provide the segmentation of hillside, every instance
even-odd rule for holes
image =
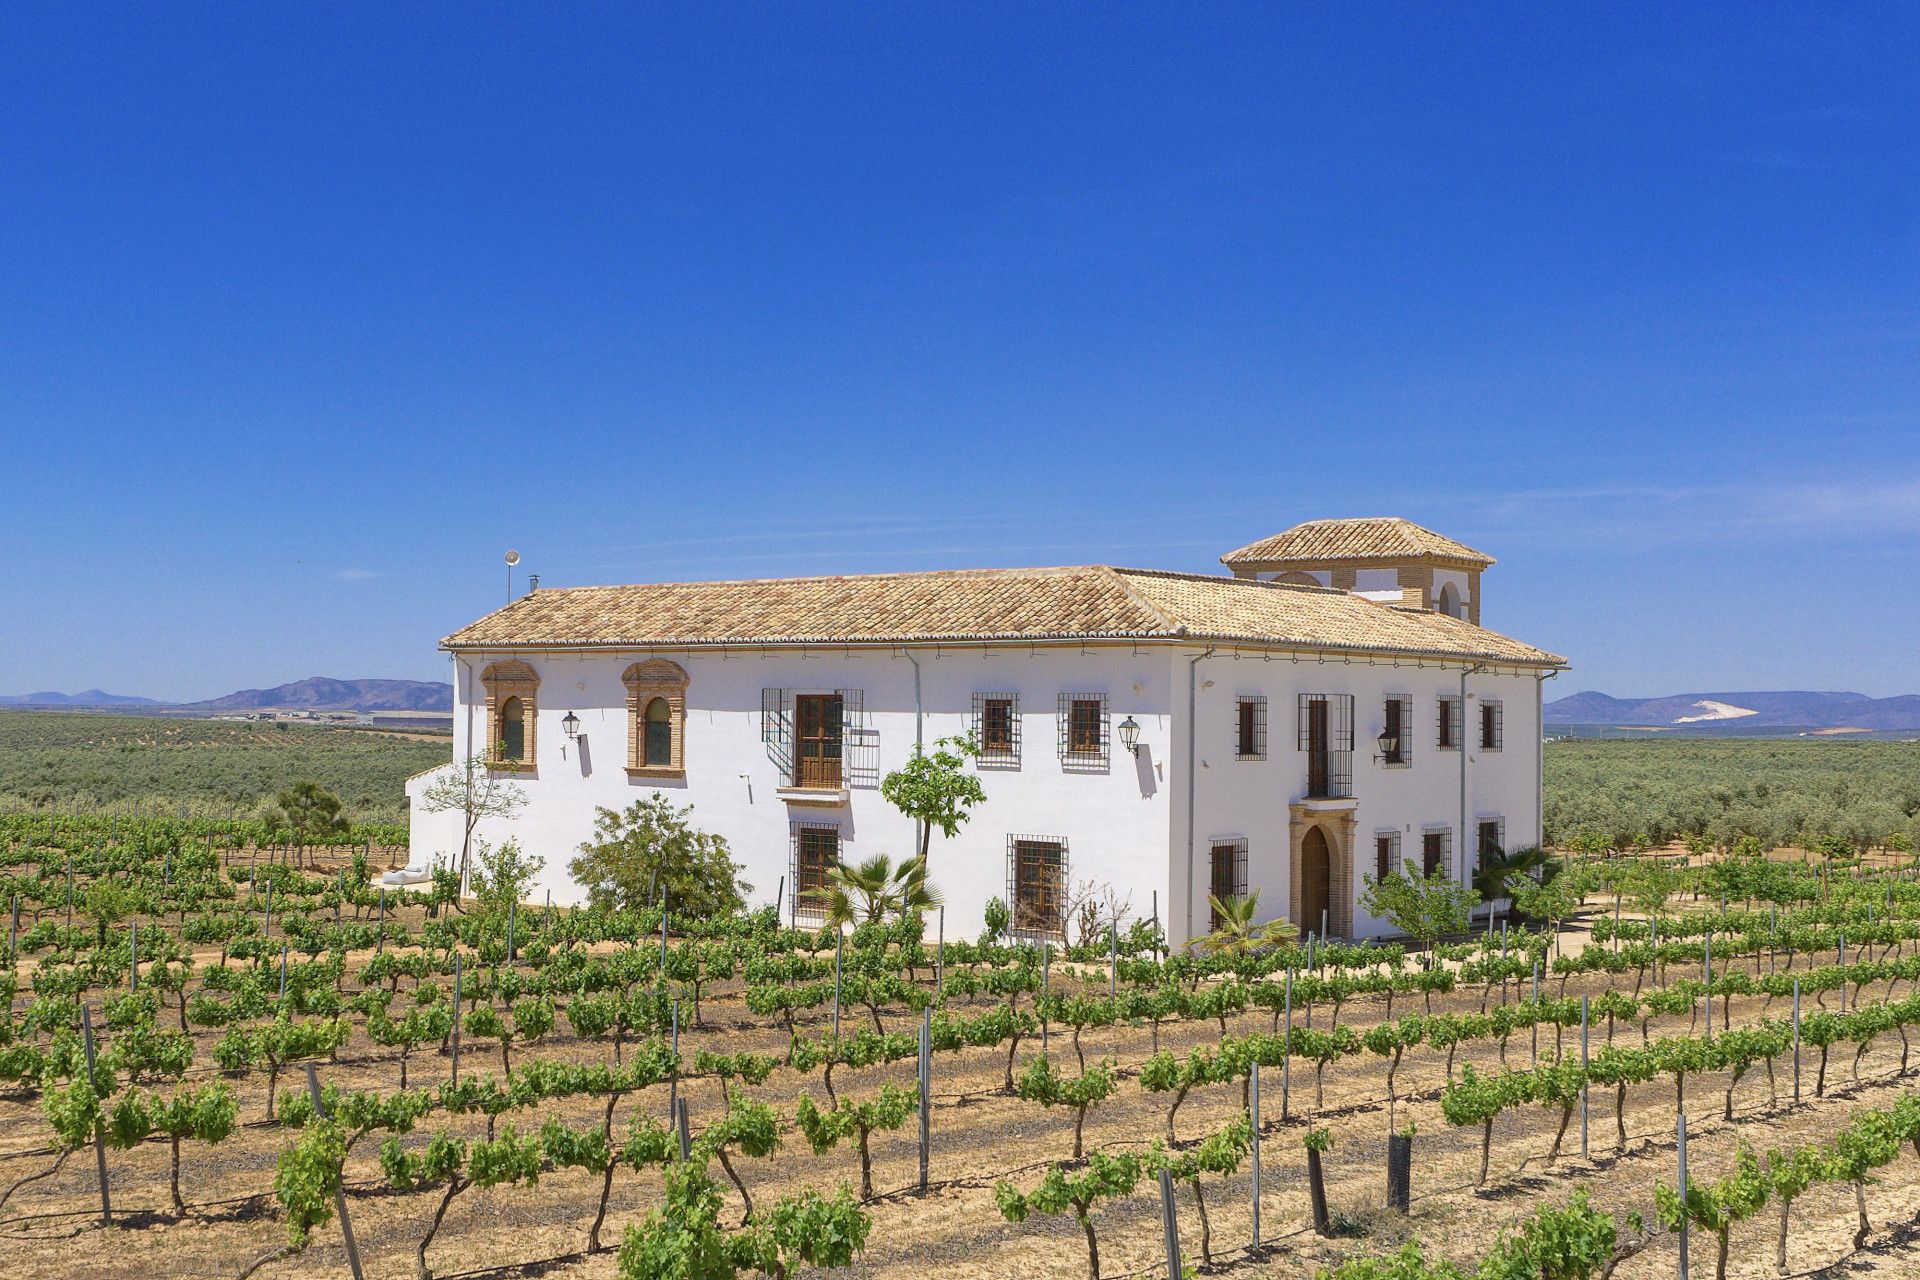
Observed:
[[[273,709],[328,711],[447,712],[452,708],[451,686],[447,683],[398,679],[342,679],[314,677],[264,689],[247,689],[199,702],[168,703],[152,698],[110,694],[97,689],[75,694],[48,692],[0,696],[0,706],[54,709],[120,708],[211,713]]]
[[[452,707],[451,686],[445,683],[396,679],[341,679],[314,677],[265,689],[250,689],[187,705],[188,709],[200,711],[235,711],[274,708],[322,710],[381,711],[450,711]]]
[[[1661,726],[1730,732],[1752,729],[1796,728],[1810,730],[1851,728],[1879,731],[1920,731],[1920,694],[1877,698],[1854,692],[1791,691],[1690,693],[1639,699],[1624,699],[1589,690],[1547,703],[1544,716],[1548,725]]]
[[[111,694],[99,689],[91,689],[75,694],[47,691],[16,695],[0,695],[0,705],[46,707],[89,707],[158,705],[154,699],[136,696]]]

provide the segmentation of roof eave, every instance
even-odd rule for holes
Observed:
[[[1464,652],[1396,646],[1334,645],[1231,632],[1209,632],[1182,627],[1168,632],[1070,632],[1010,635],[964,634],[912,637],[759,638],[614,640],[610,641],[478,641],[441,644],[441,649],[450,653],[574,651],[604,652],[775,647],[888,648],[950,644],[999,644],[1099,642],[1146,642],[1150,643],[1219,642],[1312,653],[1412,659],[1450,663],[1486,663],[1559,670],[1569,667],[1567,658],[1540,650],[1529,656],[1480,651]]]

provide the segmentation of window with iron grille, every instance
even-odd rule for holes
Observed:
[[[1441,750],[1458,750],[1460,746],[1461,714],[1461,701],[1456,697],[1443,696],[1438,699],[1437,722],[1437,747]]]
[[[1503,750],[1503,707],[1501,702],[1496,700],[1484,700],[1479,703],[1480,736],[1480,750],[1494,752]]]
[[[1422,836],[1423,874],[1429,877],[1449,871],[1451,836],[1451,828],[1426,828]]]
[[[1391,747],[1381,753],[1381,763],[1388,766],[1408,766],[1411,762],[1412,747],[1413,699],[1407,695],[1395,695],[1386,699],[1383,708],[1383,734],[1391,743]]]
[[[1100,771],[1107,768],[1109,755],[1109,720],[1106,695],[1102,693],[1061,693],[1059,697],[1058,726],[1060,760],[1069,769]]]
[[[1375,859],[1374,880],[1378,882],[1398,873],[1400,869],[1400,834],[1396,831],[1382,831],[1375,834]]]
[[[1476,869],[1485,865],[1490,858],[1496,858],[1504,855],[1504,820],[1500,818],[1480,819],[1477,825],[1477,842],[1476,846],[1477,858]]]
[[[1018,696],[1013,693],[974,693],[973,698],[973,732],[979,752],[975,763],[981,767],[1018,768],[1020,763],[1021,723],[1018,711]]]
[[[1064,939],[1068,878],[1068,846],[1065,837],[1015,835],[1008,838],[1007,900],[1012,916],[1010,932],[1014,937],[1034,941]]]
[[[1236,699],[1236,759],[1257,760],[1266,758],[1267,718],[1267,701],[1264,696],[1248,695]]]
[[[791,842],[792,852],[791,882],[793,886],[792,915],[795,920],[819,921],[825,916],[829,886],[828,873],[840,861],[840,834],[838,826],[825,824],[796,824],[792,830]]]
[[[1344,798],[1352,795],[1351,763],[1353,746],[1353,696],[1349,695],[1302,693],[1298,699],[1297,747],[1308,754],[1307,797],[1312,798]]]
[[[1209,891],[1210,899],[1224,902],[1230,898],[1244,898],[1247,892],[1247,842],[1243,839],[1217,839],[1211,843]],[[1224,922],[1220,911],[1210,908],[1210,929],[1218,930]]]

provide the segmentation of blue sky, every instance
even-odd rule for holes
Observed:
[[[1314,515],[1404,514],[1490,551],[1486,622],[1574,657],[1560,687],[1627,694],[1793,687],[1913,692],[1920,498],[1920,16],[1897,6],[1219,6],[12,6],[0,18],[0,533],[0,692],[91,687],[185,699],[315,675],[445,677],[437,637],[500,602],[507,546],[549,584],[1094,561],[1208,570],[1225,550]]]

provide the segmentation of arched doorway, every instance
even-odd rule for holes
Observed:
[[[1330,919],[1331,852],[1323,829],[1317,825],[1308,830],[1302,839],[1300,865],[1301,880],[1299,897],[1301,916],[1296,922],[1303,935],[1309,931],[1319,934],[1323,932],[1323,918]]]

